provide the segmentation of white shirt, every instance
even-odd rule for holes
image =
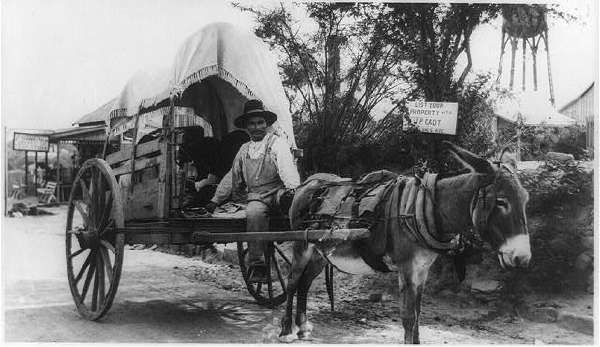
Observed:
[[[291,189],[298,187],[300,184],[300,178],[290,150],[285,140],[279,136],[273,141],[270,154],[272,159],[276,164],[279,175],[286,188]],[[266,151],[267,137],[266,135],[261,141],[252,141],[249,143],[248,154],[251,159],[258,159]]]
[[[273,142],[270,153],[272,159],[276,164],[279,175],[285,187],[289,189],[294,189],[300,185],[300,179],[299,174],[293,159],[291,151],[287,143],[283,138],[278,136]],[[228,198],[232,191],[232,186],[231,169],[221,181],[218,186],[215,195],[211,201],[220,204]],[[251,159],[257,159],[266,151],[267,135],[260,141],[250,141],[248,149],[248,154]]]

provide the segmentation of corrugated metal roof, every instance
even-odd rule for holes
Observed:
[[[112,109],[112,107],[118,99],[114,98],[97,109],[92,112],[85,115],[72,124],[82,126],[89,125],[97,125],[97,123],[104,123],[105,125],[107,118],[108,120],[108,115]]]
[[[584,91],[570,101],[565,104],[565,105],[561,107],[559,111],[562,112],[570,106],[576,102],[584,96],[588,91],[594,87],[595,82],[592,82]]]
[[[105,140],[106,136],[106,131],[104,125],[97,125],[93,126],[83,126],[71,128],[56,130],[49,136],[51,142],[62,141],[78,141],[97,142],[101,142]]]

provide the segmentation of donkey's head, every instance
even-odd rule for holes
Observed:
[[[522,187],[516,174],[516,162],[513,155],[505,150],[501,156],[499,162],[493,163],[451,143],[446,142],[450,152],[476,175],[477,179],[476,191],[470,206],[471,216],[475,230],[498,251],[498,256],[501,266],[520,267],[526,267],[531,259],[531,254],[526,215],[526,205],[529,197],[527,191]]]

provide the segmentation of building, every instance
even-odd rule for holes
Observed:
[[[594,120],[597,116],[597,102],[595,90],[595,83],[591,83],[582,93],[560,109],[560,112],[576,120],[577,124],[586,127],[586,144],[588,149],[593,149],[594,145]]]

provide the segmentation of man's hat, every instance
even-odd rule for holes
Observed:
[[[277,115],[275,113],[265,110],[262,101],[256,99],[252,99],[247,101],[244,105],[244,109],[243,114],[238,117],[234,120],[234,125],[239,128],[246,128],[246,121],[250,118],[256,116],[260,116],[264,117],[268,126],[272,125],[277,119]]]

